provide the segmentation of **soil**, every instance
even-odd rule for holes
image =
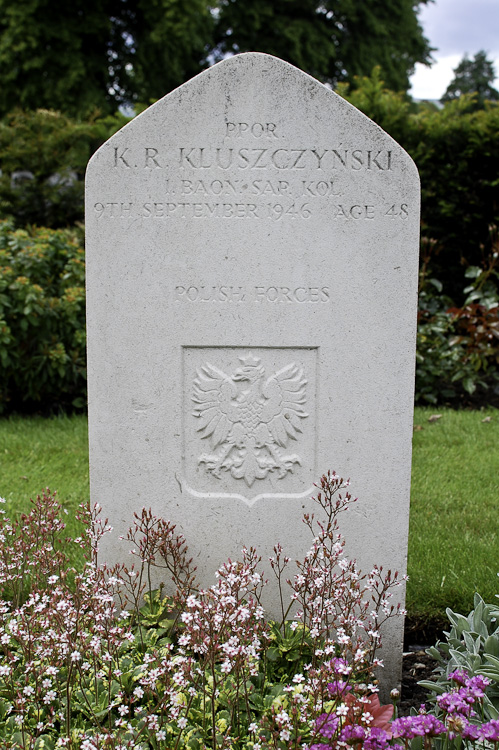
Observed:
[[[420,680],[434,680],[436,676],[434,670],[438,663],[428,655],[425,650],[436,643],[438,639],[443,640],[443,632],[449,625],[446,620],[423,622],[407,617],[405,625],[401,699],[398,705],[397,712],[399,716],[409,715],[412,709],[418,711],[421,705],[426,702],[429,692],[417,684]]]
[[[429,695],[428,691],[417,684],[422,680],[433,680],[435,677],[434,670],[437,665],[434,659],[427,655],[425,651],[415,647],[419,650],[404,652],[403,659],[401,699],[397,708],[397,712],[398,716],[408,716],[413,708],[417,712],[421,705],[425,703]]]

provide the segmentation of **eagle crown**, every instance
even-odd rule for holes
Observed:
[[[265,369],[261,364],[261,360],[253,355],[250,351],[244,356],[239,357],[239,359],[242,363],[242,367],[238,368],[234,373],[232,377],[232,381],[248,381],[253,384],[265,376]]]

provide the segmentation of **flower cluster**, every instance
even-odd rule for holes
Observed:
[[[456,740],[465,740],[473,743],[480,740],[499,742],[499,720],[493,720],[480,724],[480,708],[490,681],[488,678],[478,675],[470,677],[464,670],[460,669],[449,674],[449,679],[456,683],[454,687],[437,698],[437,705],[440,712],[439,717],[428,713],[424,705],[418,715],[399,718],[392,722],[392,735],[407,741],[419,737],[431,738],[444,737],[449,741]]]
[[[101,537],[112,530],[97,509],[82,508],[79,515],[84,531],[75,541],[64,540],[60,506],[49,491],[35,501],[32,512],[14,523],[0,513],[0,745],[5,748],[91,750],[164,750],[232,747],[236,750],[322,748],[361,744],[369,750],[383,750],[390,741],[389,723],[393,708],[379,705],[374,669],[382,622],[398,612],[389,602],[399,577],[375,568],[365,577],[344,554],[345,543],[338,529],[337,516],[353,502],[342,479],[331,473],[322,478],[317,501],[326,519],[303,518],[313,536],[312,547],[288,579],[284,579],[291,563],[278,544],[270,564],[278,580],[282,604],[282,621],[267,622],[260,602],[266,582],[256,550],[243,548],[241,559],[220,566],[213,587],[201,591],[184,538],[173,525],[143,509],[127,536],[135,564],[109,569],[97,563]],[[170,595],[152,589],[153,567],[168,573]],[[79,572],[67,558],[72,547],[87,560]]]

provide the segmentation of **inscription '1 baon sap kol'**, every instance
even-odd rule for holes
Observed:
[[[93,206],[97,216],[112,219],[132,215],[147,219],[168,219],[172,217],[186,219],[218,218],[223,219],[267,219],[277,221],[285,217],[308,220],[315,212],[314,199],[328,198],[332,201],[333,217],[339,219],[373,219],[380,215],[404,218],[408,216],[408,205],[402,203],[377,205],[361,200],[346,202],[342,200],[345,180],[339,175],[351,171],[390,172],[396,169],[396,156],[392,149],[334,148],[293,148],[273,146],[248,148],[197,146],[183,146],[169,150],[157,146],[113,147],[110,166],[121,171],[133,170],[156,171],[168,175],[160,180],[161,192],[154,200],[136,204],[116,201],[98,201]],[[221,123],[221,130],[229,141],[249,137],[260,142],[262,136],[279,141],[281,135],[277,123],[229,123]],[[241,176],[227,178],[228,172]],[[313,179],[303,179],[304,174],[311,175]]]
[[[292,559],[303,559],[310,544],[302,513],[313,511],[314,484],[329,468],[352,480],[352,492],[361,499],[344,520],[349,553],[366,572],[376,563],[403,573],[406,565],[418,268],[419,184],[414,163],[395,141],[339,96],[292,66],[266,55],[250,53],[227,59],[180,87],[138,116],[100,148],[88,166],[86,205],[89,426],[91,493],[116,531],[103,541],[102,558],[112,562],[125,559],[126,545],[119,539],[142,506],[174,522],[186,537],[203,586],[212,585],[214,571],[229,557],[236,560],[243,546],[256,546],[264,561],[278,542]],[[401,657],[402,623],[394,623],[385,635],[386,680],[395,684]],[[280,615],[277,590],[269,585],[265,604],[270,615]]]

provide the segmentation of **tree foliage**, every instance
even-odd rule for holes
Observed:
[[[34,109],[42,107],[59,110],[73,116],[83,116],[97,108],[103,113],[116,111],[120,104],[159,97],[200,71],[206,63],[206,52],[209,48],[213,21],[208,0],[73,0],[65,4],[53,0],[0,0],[0,116],[15,108]]]
[[[487,57],[483,50],[477,53],[472,60],[466,54],[454,70],[454,77],[442,98],[441,102],[447,102],[458,98],[464,94],[476,94],[474,109],[483,109],[486,100],[493,101],[499,101],[499,92],[492,86],[496,77],[493,63]]]
[[[160,97],[226,54],[255,50],[277,55],[325,82],[351,81],[354,75],[369,75],[374,65],[380,65],[387,85],[396,90],[408,90],[408,78],[416,62],[428,62],[430,49],[417,19],[417,8],[428,0],[325,0],[140,0],[73,0],[69,4],[46,0],[0,0],[0,117],[16,107],[27,109],[47,108],[61,111],[71,116],[84,116],[97,108],[103,113],[113,112],[123,103],[147,102]]]
[[[218,55],[248,51],[259,51],[273,54],[303,69],[320,80],[335,85],[341,81],[351,82],[355,76],[370,74],[374,66],[380,66],[386,84],[392,89],[406,91],[416,62],[429,62],[431,50],[417,18],[417,7],[429,0],[362,0],[274,0],[220,0],[220,11],[216,32]]]

